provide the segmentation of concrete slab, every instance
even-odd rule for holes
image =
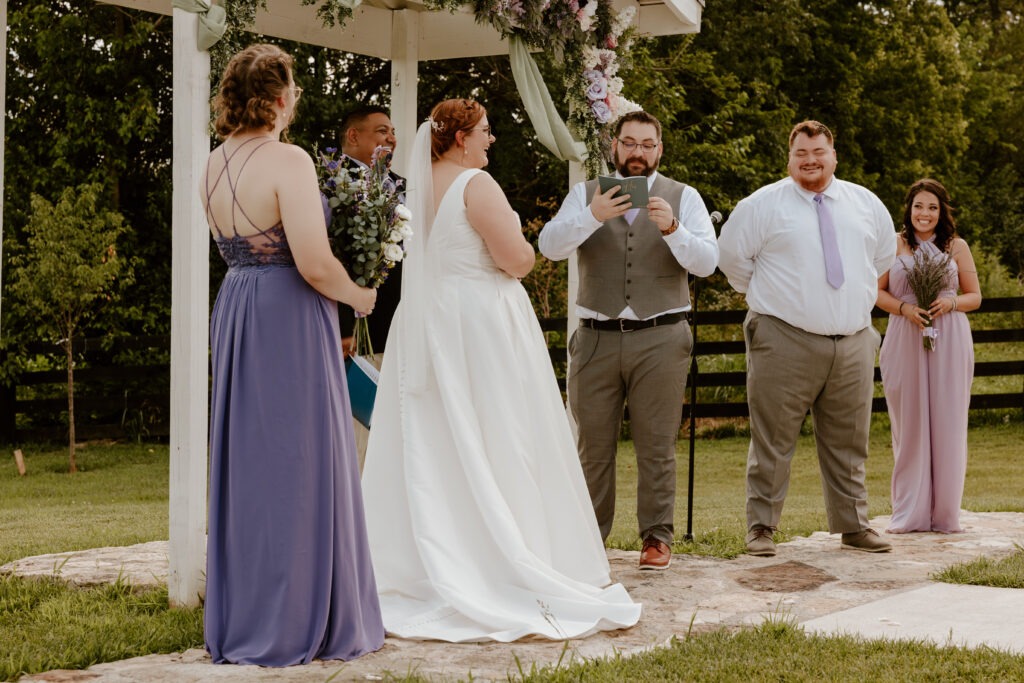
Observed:
[[[988,647],[1024,655],[1024,590],[1016,589],[936,583],[863,605],[806,621],[801,624],[807,633],[850,634],[872,639],[907,640],[924,640],[943,646]]]

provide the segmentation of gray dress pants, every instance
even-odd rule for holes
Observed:
[[[850,336],[834,337],[813,334],[787,324],[776,317],[750,312],[744,324],[747,353],[747,384],[751,437],[747,466],[747,529],[762,525],[773,529],[778,526],[789,483],[791,462],[806,412],[812,415],[830,533],[858,532],[868,527],[865,475],[872,401],[874,360],[881,336],[870,326]]]
[[[596,330],[581,326],[573,335],[569,344],[570,365],[567,383],[570,407],[578,426],[578,451],[602,538],[608,537],[614,521],[616,483],[616,455],[624,404],[628,403],[631,427],[638,467],[637,504],[638,525],[641,539],[650,535],[670,545],[673,539],[676,480],[676,444],[680,427],[687,369],[693,342],[688,323],[681,322],[628,332]]]

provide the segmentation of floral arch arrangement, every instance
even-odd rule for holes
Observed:
[[[568,125],[574,137],[585,144],[587,153],[584,163],[588,176],[594,176],[603,170],[609,139],[609,125],[621,116],[640,107],[621,96],[623,80],[617,75],[633,34],[631,29],[636,9],[631,6],[619,12],[614,11],[610,0],[463,0],[423,0],[427,9],[454,11],[465,4],[471,4],[477,21],[492,26],[504,38],[519,38],[529,47],[553,54],[555,64],[560,66],[560,74],[569,115]],[[317,14],[325,26],[344,25],[362,0],[300,0],[304,6],[317,6]],[[232,21],[251,26],[259,7],[265,8],[265,0],[234,0],[229,7]]]

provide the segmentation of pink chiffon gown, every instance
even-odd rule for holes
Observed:
[[[964,312],[954,312],[936,317],[935,326],[938,331],[935,350],[923,349],[921,329],[904,317],[891,315],[880,353],[880,370],[890,418],[895,462],[891,482],[892,516],[887,531],[891,533],[928,532],[954,533],[962,531],[959,520],[967,463],[967,426],[974,361],[973,343],[969,323]],[[917,301],[907,282],[906,269],[913,265],[913,256],[901,254],[890,271],[888,292],[901,301],[913,304]],[[940,296],[955,296],[958,277],[957,264],[950,259],[948,287]],[[922,244],[917,248],[939,253],[931,241]]]

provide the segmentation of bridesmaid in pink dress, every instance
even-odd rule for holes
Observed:
[[[891,484],[892,516],[888,533],[929,532],[953,533],[962,531],[959,518],[967,461],[967,427],[974,358],[971,332],[965,313],[979,308],[982,298],[975,265],[968,244],[958,236],[947,189],[934,179],[921,179],[912,185],[906,197],[902,231],[898,241],[897,260],[891,270],[880,277],[877,305],[891,314],[880,354],[880,370],[890,418],[895,461]],[[907,282],[906,269],[913,265],[914,253],[919,250],[934,254],[950,253],[948,285],[933,302],[918,302]],[[924,315],[931,316],[938,334],[934,351],[923,349]]]

